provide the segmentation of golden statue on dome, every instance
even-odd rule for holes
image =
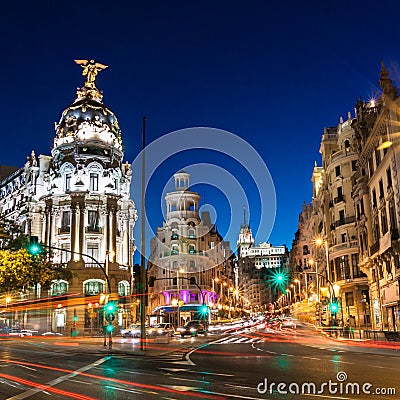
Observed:
[[[85,83],[85,87],[93,89],[96,89],[95,82],[96,77],[99,71],[100,71],[107,68],[108,66],[98,63],[93,60],[74,60],[77,64],[82,66],[83,70],[82,75],[87,77]]]

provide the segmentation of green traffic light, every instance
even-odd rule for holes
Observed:
[[[114,326],[111,324],[107,325],[106,328],[107,332],[112,332],[114,330]]]
[[[208,311],[206,306],[204,306],[201,308],[201,312],[204,314],[208,313],[206,312]]]
[[[337,312],[339,308],[337,303],[331,303],[330,308],[330,309],[332,313],[336,313]]]
[[[30,254],[35,256],[36,255],[40,254],[42,251],[42,246],[39,244],[37,236],[31,236],[29,242],[28,251]]]
[[[116,310],[116,307],[114,303],[108,303],[106,306],[106,308],[107,312],[112,313]]]

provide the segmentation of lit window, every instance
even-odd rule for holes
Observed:
[[[92,191],[98,191],[98,174],[94,173],[90,173],[90,185],[89,189]]]

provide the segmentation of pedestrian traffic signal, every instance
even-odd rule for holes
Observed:
[[[36,236],[30,236],[28,251],[31,255],[35,256],[41,253],[43,249],[41,245],[39,243],[38,237]]]

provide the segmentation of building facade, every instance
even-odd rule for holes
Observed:
[[[276,293],[271,282],[271,277],[269,273],[272,270],[288,269],[288,252],[286,246],[273,246],[269,243],[265,242],[261,243],[257,246],[254,246],[254,240],[250,226],[245,223],[241,226],[237,243],[238,247],[238,261],[239,287],[245,301],[246,309],[252,313],[264,312],[268,309],[268,305],[274,301],[281,293]]]
[[[383,63],[379,82],[382,93],[379,98],[368,101],[359,100],[356,104],[356,118],[353,123],[357,141],[359,156],[358,168],[353,178],[353,197],[356,209],[356,228],[359,245],[360,268],[368,275],[369,295],[365,300],[371,308],[372,324],[375,329],[396,331],[400,330],[399,311],[399,281],[400,277],[399,246],[399,233],[398,235],[400,202],[399,183],[399,143],[398,139],[400,112],[400,98]]]
[[[157,227],[156,236],[151,239],[148,275],[154,279],[154,288],[150,288],[149,301],[149,310],[154,320],[171,322],[178,326],[197,316],[202,306],[207,306],[208,318],[215,317],[219,310],[226,306],[225,286],[232,287],[231,262],[233,255],[230,249],[229,242],[225,242],[212,223],[208,212],[203,212],[200,218],[199,209],[200,195],[190,190],[190,174],[180,171],[174,175],[175,190],[165,195],[166,208],[166,219],[161,227]]]
[[[38,329],[63,332],[70,331],[93,331],[102,327],[104,319],[101,307],[108,295],[119,302],[120,307],[114,325],[125,326],[131,320],[130,297],[132,290],[131,266],[135,249],[132,232],[137,217],[134,202],[129,198],[132,173],[129,163],[124,163],[121,133],[116,116],[102,101],[102,94],[95,85],[94,78],[101,68],[91,60],[85,66],[87,79],[83,87],[77,90],[76,99],[62,113],[60,121],[55,124],[55,137],[51,155],[37,155],[32,151],[24,166],[0,182],[0,207],[2,215],[15,221],[22,226],[25,233],[37,237],[52,251],[53,263],[67,263],[73,272],[72,282],[54,282],[49,292],[29,293],[31,297],[57,299],[46,312],[46,320],[29,321],[30,315],[23,316],[25,325],[34,325]]]

